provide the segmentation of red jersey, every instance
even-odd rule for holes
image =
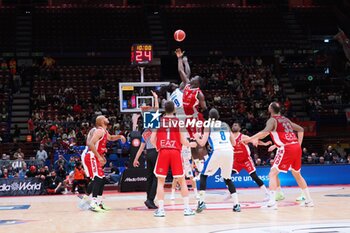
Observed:
[[[238,160],[242,159],[246,159],[251,156],[250,155],[251,153],[249,148],[247,144],[241,143],[242,138],[243,134],[241,133],[239,133],[239,135],[235,140],[236,143],[234,147],[234,155],[235,159],[239,159]]]
[[[179,126],[178,124],[179,122],[178,118],[172,117],[162,117],[161,120],[161,125],[159,129],[157,131],[157,148],[158,150],[167,149],[175,149],[181,151],[182,147],[181,140],[181,136]]]
[[[184,89],[183,92],[183,107],[184,111],[187,116],[191,115],[198,114],[199,107],[199,103],[198,94],[201,93],[202,93],[200,89],[201,88],[192,88],[191,89],[190,84],[187,84]]]
[[[100,155],[104,155],[107,151],[106,144],[107,146],[107,140],[108,132],[102,128],[96,128],[98,129],[102,129],[104,132],[103,136],[96,142],[95,146],[97,151]]]
[[[283,116],[273,116],[273,117],[276,121],[277,125],[275,131],[273,131],[269,134],[274,142],[278,147],[290,144],[298,143],[298,140],[294,132],[291,124],[289,119]]]

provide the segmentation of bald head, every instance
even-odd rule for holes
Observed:
[[[269,109],[268,109],[270,113],[271,114],[276,115],[281,113],[281,107],[279,103],[277,102],[273,102],[269,105]]]
[[[103,115],[99,115],[101,116],[97,116],[96,119],[96,126],[99,127],[99,126],[101,127],[105,127],[109,124],[109,120]]]

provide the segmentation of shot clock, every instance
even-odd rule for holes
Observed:
[[[152,62],[153,56],[153,46],[150,44],[133,44],[131,48],[131,64],[134,65],[146,65]]]

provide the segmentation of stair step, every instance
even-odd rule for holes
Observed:
[[[285,93],[288,94],[294,94],[295,93],[295,89],[293,88],[287,88],[289,89],[285,89]]]
[[[28,135],[29,133],[28,129],[26,129],[22,128],[22,130],[20,127],[20,134],[23,135]],[[14,129],[11,129],[10,133],[11,132],[12,135],[14,133]]]
[[[153,43],[155,46],[160,45],[166,45],[166,41],[154,41]]]
[[[303,99],[304,98],[302,94],[292,94],[288,95],[289,98],[293,100],[296,99]]]
[[[21,104],[25,104],[29,105],[30,101],[29,99],[14,99],[13,102],[13,104],[17,104],[17,105]]]
[[[28,111],[28,113],[30,109],[29,105],[13,105],[12,108],[13,113],[15,111]]]
[[[30,87],[21,87],[21,91],[31,92],[30,91]]]
[[[294,102],[292,107],[293,111],[300,111],[300,112],[305,110],[304,106],[298,106],[294,105]]]
[[[12,111],[12,116],[15,117],[25,117],[29,118],[30,115],[28,111]]]
[[[296,116],[299,117],[305,117],[308,115],[304,112],[296,112]]]
[[[293,106],[298,105],[304,105],[304,100],[293,100],[292,102]]]
[[[16,123],[20,129],[27,129],[28,127],[27,121],[26,123]],[[16,124],[11,124],[11,129],[14,129],[14,125]]]
[[[29,98],[30,96],[29,92],[23,92],[19,93],[13,94],[13,98],[18,98],[16,97],[21,98]],[[21,89],[22,91],[22,88]]]
[[[149,25],[149,29],[151,30],[162,29],[162,26],[160,25]]]
[[[15,122],[21,123],[19,122],[23,123],[28,121],[28,117],[12,117],[11,120],[13,123],[17,123]]]

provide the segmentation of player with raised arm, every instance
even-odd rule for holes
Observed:
[[[292,122],[287,118],[281,115],[281,108],[280,104],[276,102],[272,102],[269,106],[268,110],[271,115],[270,119],[267,121],[265,129],[251,137],[241,140],[246,143],[264,138],[269,135],[270,135],[278,149],[275,157],[273,166],[271,168],[269,175],[269,182],[270,196],[266,207],[270,208],[277,209],[277,204],[275,199],[275,195],[277,187],[277,179],[279,172],[287,172],[290,168],[298,185],[301,189],[306,199],[302,204],[302,206],[309,207],[315,206],[312,200],[305,180],[300,173],[301,167],[301,160],[302,152],[301,145],[303,140],[304,132],[302,127]],[[295,130],[298,136],[297,138],[294,132]]]
[[[185,180],[181,154],[182,145],[189,147],[193,147],[197,145],[194,142],[190,143],[183,135],[178,124],[179,120],[174,116],[175,110],[174,103],[168,100],[165,104],[165,115],[161,118],[160,127],[152,132],[151,139],[152,144],[158,149],[158,157],[154,172],[158,179],[157,190],[157,196],[159,208],[154,214],[155,217],[165,217],[164,202],[164,188],[165,180],[170,166],[173,177],[178,179],[181,186],[181,192],[184,202],[184,215],[187,216],[194,215],[194,211],[192,211],[189,205],[188,188]]]
[[[90,176],[93,180],[92,189],[92,200],[90,204],[90,210],[97,212],[102,212],[109,209],[109,208],[105,206],[102,200],[103,191],[105,183],[105,177],[104,173],[103,168],[106,162],[106,158],[104,156],[107,150],[106,146],[108,141],[115,141],[120,139],[124,142],[126,141],[125,137],[121,135],[110,135],[106,129],[109,122],[105,116],[101,115],[96,118],[96,129],[92,133],[88,139],[87,144],[89,149],[84,158],[86,166]]]
[[[251,153],[248,145],[245,144],[241,142],[243,140],[247,138],[248,138],[248,136],[241,133],[241,126],[239,122],[235,122],[232,126],[232,130],[235,142],[234,151],[234,158],[233,169],[232,167],[233,173],[239,174],[238,173],[243,169],[245,169],[254,181],[260,188],[264,193],[267,198],[268,196],[268,191],[262,180],[258,177],[254,163],[251,157]],[[266,143],[259,141],[258,140],[258,145],[264,145],[262,146],[272,145],[271,141]],[[268,198],[264,199],[268,200]]]
[[[204,79],[199,76],[195,76],[191,78],[191,70],[183,51],[179,47],[175,52],[178,58],[178,71],[182,82],[181,85],[183,85],[183,98],[182,103],[184,112],[186,116],[186,121],[193,124],[187,125],[187,129],[189,138],[193,140],[195,133],[202,133],[202,127],[197,127],[197,121],[203,122],[205,117],[208,113],[207,107],[204,95],[200,89],[203,85]],[[204,157],[208,154],[207,150],[205,146],[200,146],[191,149],[192,157],[197,168],[201,172],[203,168],[204,162]]]
[[[209,157],[205,162],[204,168],[200,176],[200,201],[199,199],[196,212],[199,213],[203,211],[206,207],[205,202],[205,194],[207,177],[214,175],[221,168],[221,175],[233,199],[233,212],[240,212],[241,210],[236,191],[236,189],[231,179],[231,174],[233,163],[233,153],[234,155],[233,147],[235,144],[234,136],[229,127],[226,123],[219,121],[219,114],[217,110],[213,108],[209,112],[209,116],[210,126],[205,128],[203,135],[199,133],[195,133],[195,138],[197,142],[200,146],[204,146],[208,141],[211,148],[211,152],[210,152]]]

